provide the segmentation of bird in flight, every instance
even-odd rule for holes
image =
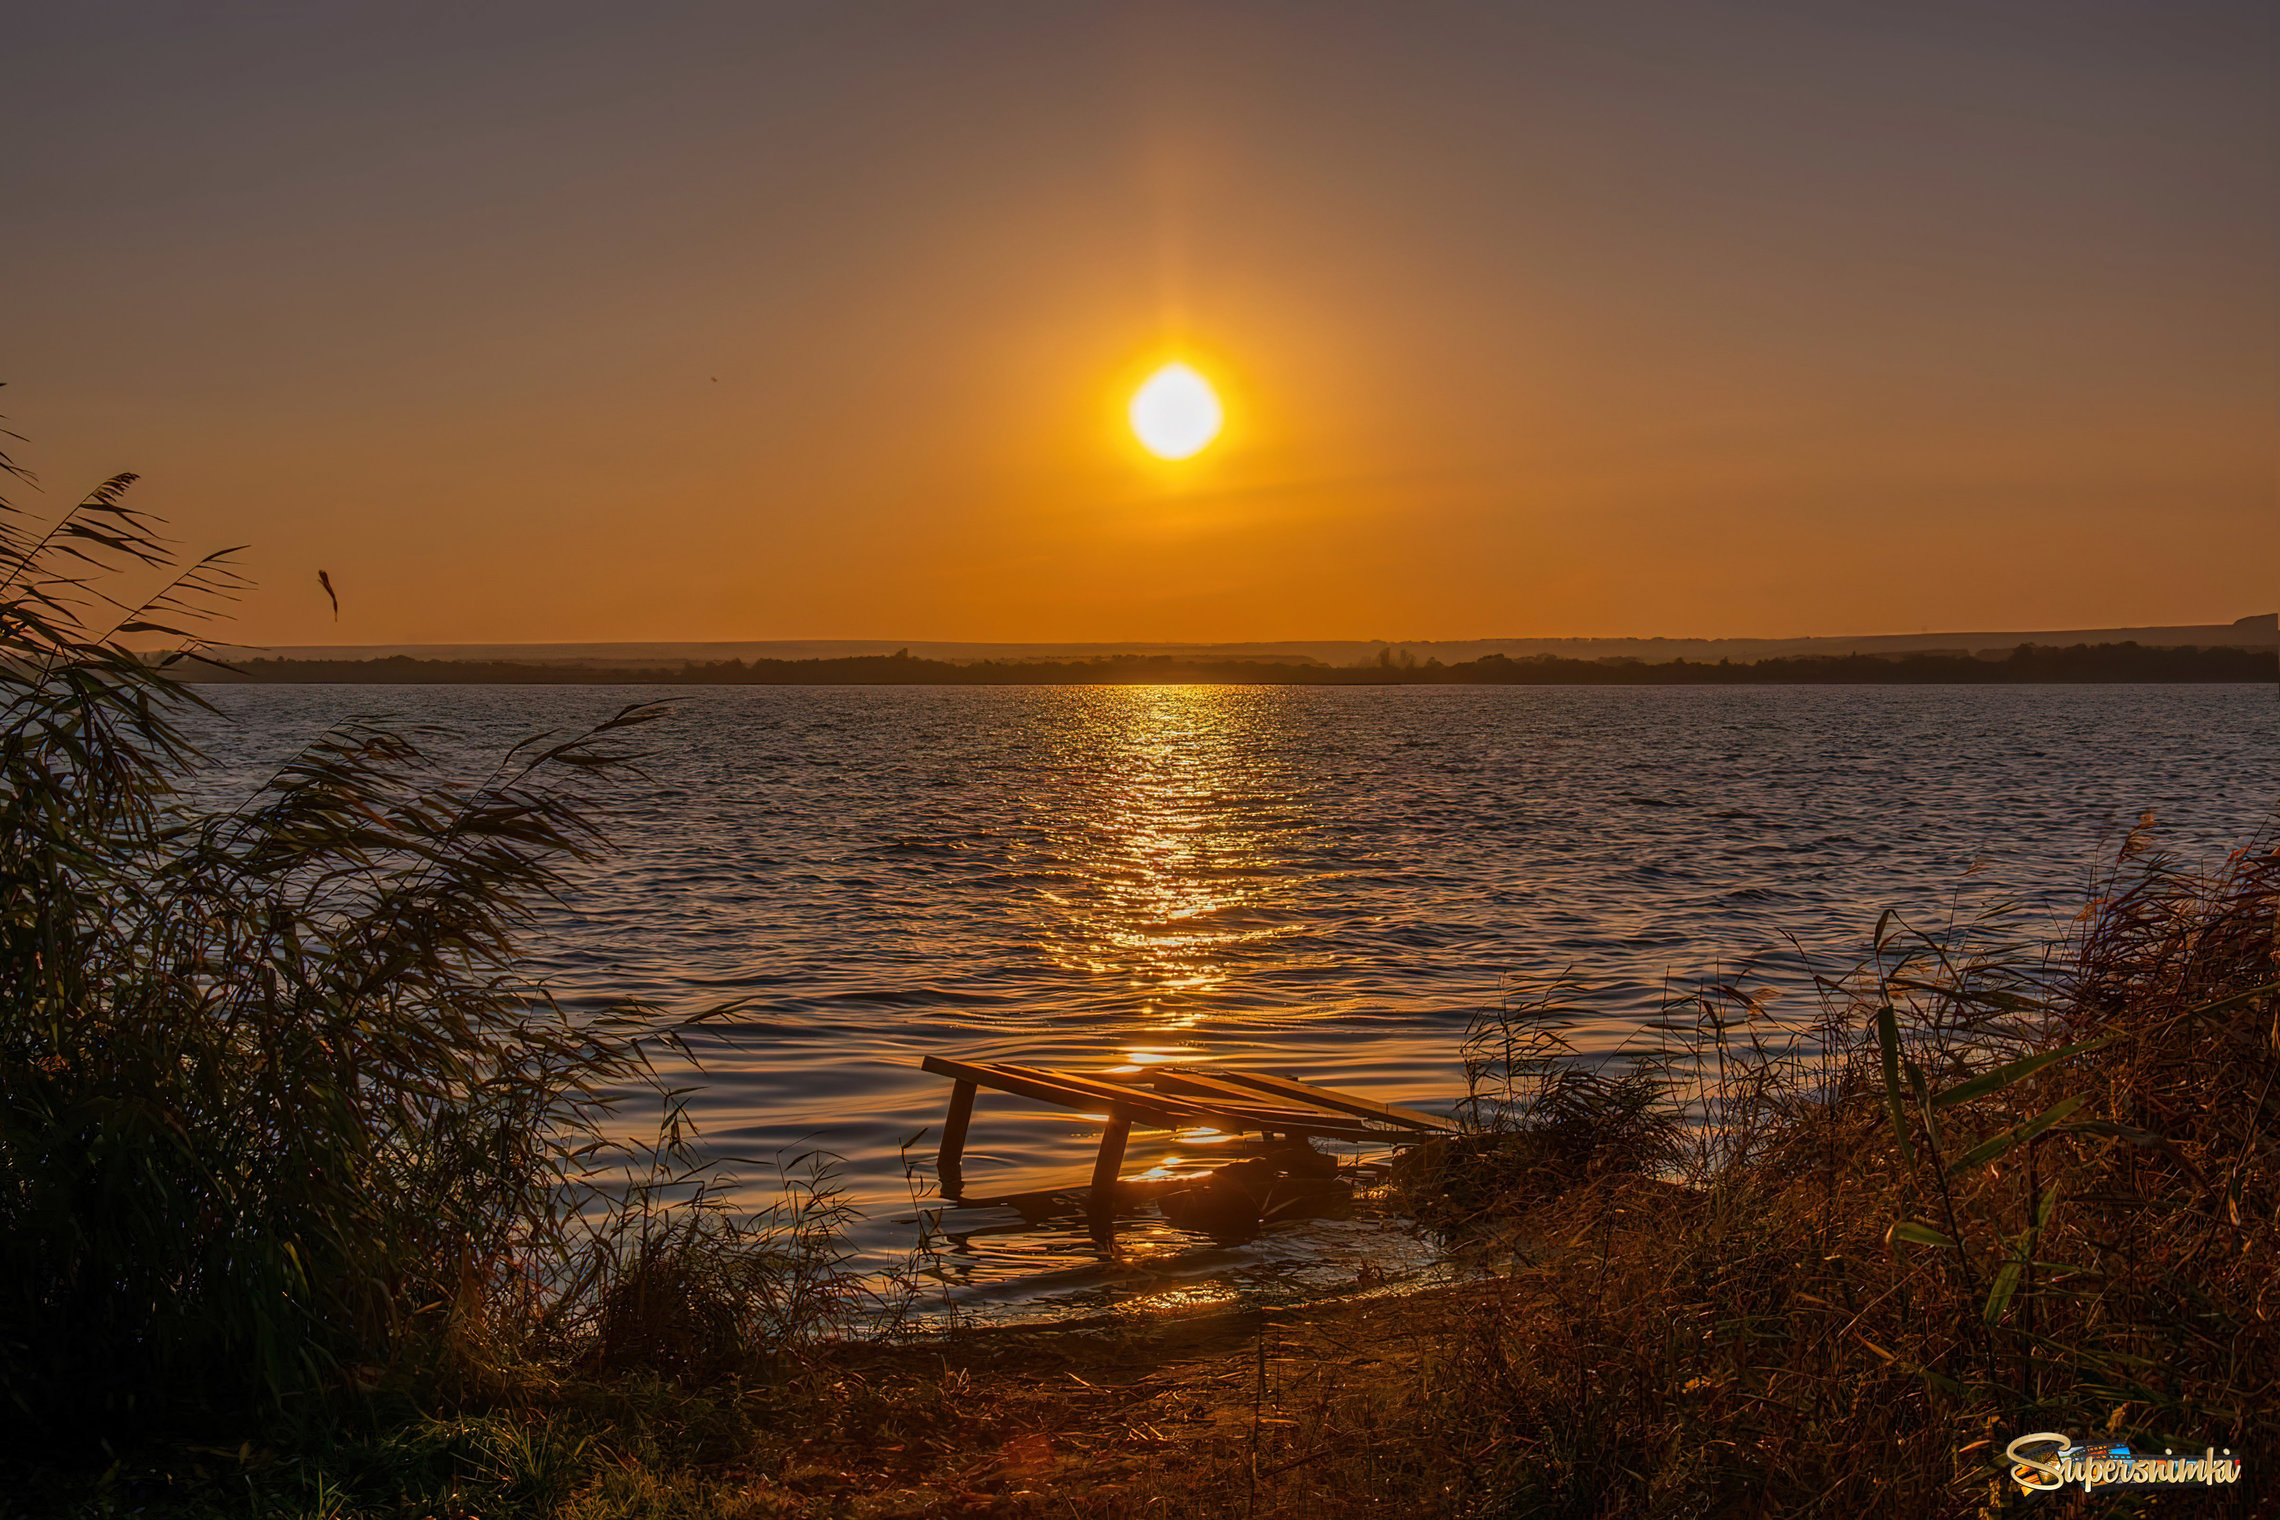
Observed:
[[[339,617],[339,603],[337,594],[327,572],[320,568],[317,572],[317,579],[331,603],[335,622]]]

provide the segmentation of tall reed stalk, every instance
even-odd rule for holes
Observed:
[[[1560,1031],[1581,1003],[1574,988],[1519,1001],[1474,1031],[1472,1129],[1408,1178],[1428,1219],[1516,1254],[1482,1318],[1451,1344],[1445,1420],[1466,1489],[1512,1515],[1995,1514],[2029,1498],[2002,1470],[2006,1443],[2035,1430],[2127,1441],[2140,1451],[2231,1449],[2257,1466],[2280,1451],[2280,836],[2270,828],[2214,871],[2189,870],[2133,833],[2070,931],[2051,943],[2022,932],[2007,908],[1926,930],[1887,914],[1857,971],[1827,978],[1811,1011],[1786,1021],[1763,996],[1733,983],[1706,986],[1675,1005],[1652,1060],[1604,1070],[1573,1061]],[[2251,1513],[2255,1488],[2195,1497],[2211,1513]]]
[[[355,721],[317,737],[234,807],[193,809],[183,788],[197,761],[178,720],[204,701],[178,678],[203,621],[225,608],[242,585],[226,552],[182,564],[154,520],[124,502],[133,476],[119,475],[43,529],[0,499],[0,1384],[12,1409],[0,1425],[27,1443],[276,1404],[406,1371],[471,1385],[573,1319],[592,1334],[644,1253],[655,1278],[663,1240],[684,1251],[726,1237],[716,1209],[649,1231],[591,1221],[592,1183],[609,1093],[647,1074],[646,1040],[673,1036],[640,1006],[575,1022],[517,965],[517,935],[602,839],[589,807],[592,783],[636,758],[624,742],[655,710],[629,707],[581,734],[530,740],[473,780],[443,774],[408,732]],[[7,479],[30,478],[2,454]]]

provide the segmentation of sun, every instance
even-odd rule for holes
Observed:
[[[1134,434],[1149,452],[1165,460],[1187,459],[1205,449],[1220,434],[1224,420],[1221,402],[1207,378],[1188,365],[1176,362],[1163,365],[1142,384],[1130,402],[1129,417]]]

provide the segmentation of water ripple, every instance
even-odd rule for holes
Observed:
[[[2072,911],[2093,862],[2148,808],[2170,848],[2207,860],[2238,842],[2280,791],[2272,690],[2246,687],[1756,688],[687,688],[653,736],[650,778],[615,801],[624,853],[580,873],[576,896],[545,924],[542,967],[574,1003],[634,993],[683,1010],[740,997],[744,1008],[699,1038],[696,1113],[723,1155],[829,1148],[867,1216],[857,1241],[877,1261],[901,1255],[916,1229],[897,1144],[941,1119],[943,1084],[914,1070],[924,1053],[979,1048],[1090,1068],[1168,1060],[1250,1062],[1428,1108],[1454,1096],[1456,1030],[1518,975],[1571,971],[1594,984],[1601,1016],[1583,1043],[1611,1051],[1654,1014],[1669,983],[1717,964],[1778,986],[1798,979],[1790,937],[1812,954],[1847,961],[1884,907],[1942,913],[1958,891],[2021,893],[2056,922]],[[1319,1223],[1229,1254],[1159,1226],[1105,1248],[1065,1219],[951,1209],[945,1279],[1002,1304],[1070,1303],[1131,1277],[1278,1281],[1390,1245],[1361,1228]],[[535,730],[573,727],[654,688],[211,687],[229,721],[206,736],[222,782],[258,773],[323,724],[375,710],[452,725],[468,758]],[[984,1099],[966,1168],[993,1193],[1065,1187],[1083,1178],[1095,1132],[1080,1117]],[[1161,1166],[1196,1148],[1191,1137],[1136,1137],[1131,1168]]]

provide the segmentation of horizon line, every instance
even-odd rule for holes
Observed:
[[[259,643],[217,639],[207,647],[237,650],[466,650],[485,649],[588,650],[721,649],[832,646],[859,646],[884,650],[934,648],[1085,651],[1272,650],[1311,646],[1400,649],[1463,645],[1562,644],[1650,644],[1747,645],[1950,639],[2036,639],[2085,635],[2267,633],[2280,637],[2280,614],[2263,613],[2222,622],[2027,629],[1961,629],[1866,633],[1760,635],[1630,635],[1512,634],[1432,638],[1304,636],[1258,639],[983,639],[834,636],[729,639],[392,640],[350,643]]]

